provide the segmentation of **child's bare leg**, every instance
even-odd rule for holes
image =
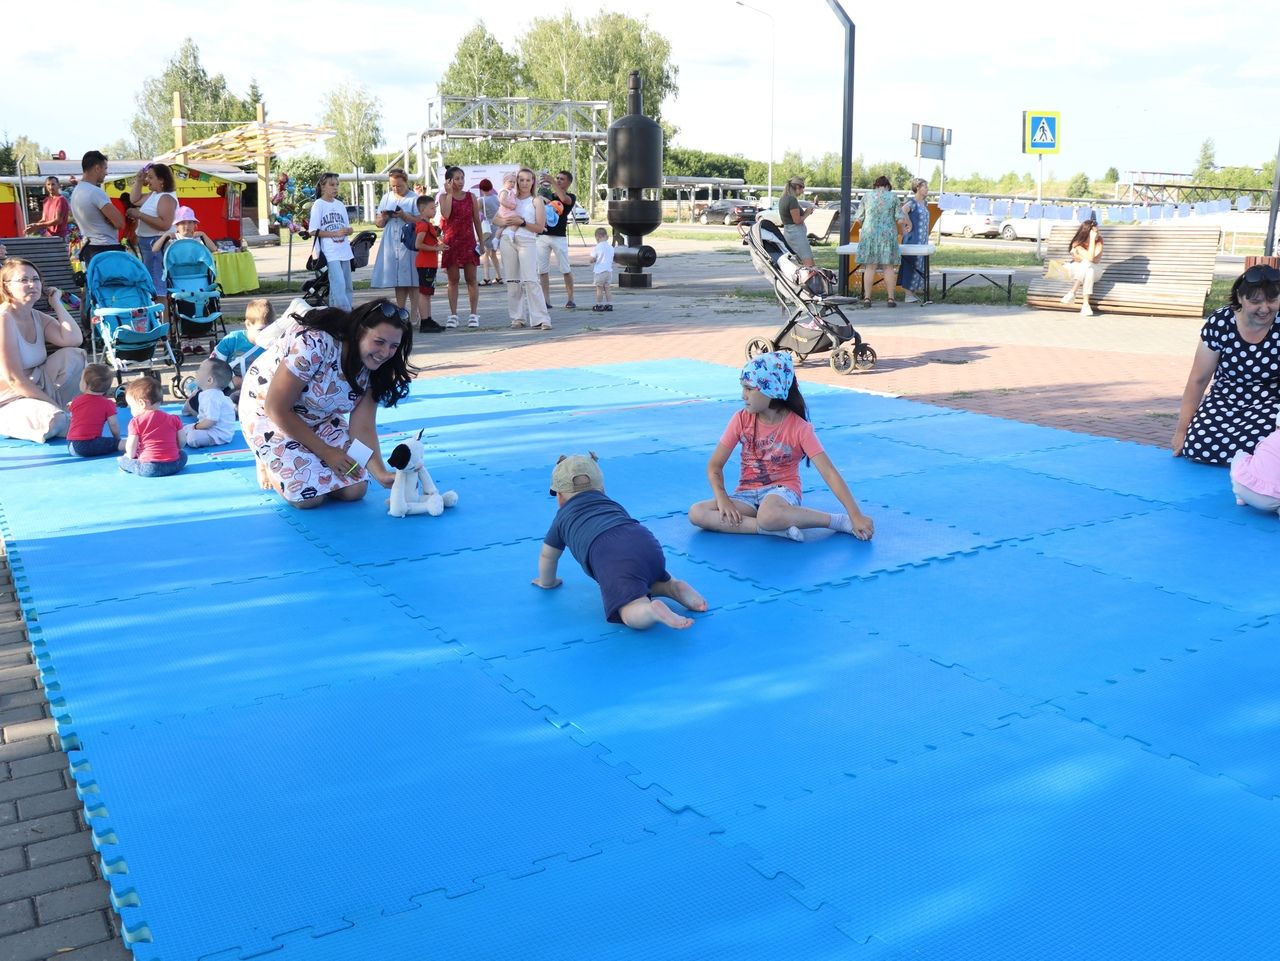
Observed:
[[[757,523],[760,528],[770,531],[782,531],[792,527],[801,529],[826,528],[830,525],[833,514],[801,506],[793,506],[777,495],[770,494],[762,501],[757,516]]]
[[[688,610],[699,612],[705,612],[708,608],[707,603],[701,594],[694,589],[689,583],[675,578],[653,583],[650,587],[650,594],[659,596],[672,598]]]
[[[642,597],[627,603],[619,609],[619,616],[625,625],[636,630],[645,630],[658,622],[675,629],[689,628],[693,623],[692,619],[679,615],[668,607],[664,601],[654,598]]]
[[[726,533],[753,534],[757,533],[756,508],[734,498],[733,503],[742,516],[736,525],[722,514],[717,507],[716,501],[712,500],[698,502],[691,506],[688,514],[691,523],[700,528],[711,531]]]
[[[275,487],[271,479],[266,466],[262,460],[255,458],[257,477],[259,485],[263,490],[273,490]]]

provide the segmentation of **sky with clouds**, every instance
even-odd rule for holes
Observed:
[[[1045,158],[1045,176],[1102,175],[1106,169],[1187,172],[1195,165],[1203,139],[1214,140],[1218,164],[1257,166],[1276,154],[1280,60],[1256,1],[1226,0],[1215,7],[1181,0],[1117,0],[1090,8],[996,0],[985,3],[856,4],[843,0],[856,29],[854,151],[870,162],[895,160],[917,170],[910,133],[912,122],[953,128],[947,174],[1035,172],[1036,159],[1020,153],[1022,111],[1059,111],[1061,154]],[[61,27],[10,34],[6,55],[8,79],[0,96],[0,135],[25,136],[71,157],[126,136],[144,80],[159,75],[186,35],[196,40],[206,70],[225,75],[232,90],[242,95],[256,78],[272,119],[318,123],[325,93],[343,82],[361,84],[380,101],[387,141],[397,147],[426,120],[426,106],[459,38],[480,20],[510,50],[529,21],[564,9],[535,3],[488,0],[479,5],[423,0],[373,0],[333,6],[319,17],[315,2],[231,0],[196,6],[151,5],[147,16],[122,18],[103,5],[75,0],[59,9]],[[810,157],[840,150],[845,36],[827,0],[751,0],[750,9],[731,0],[649,0],[648,23],[671,42],[680,93],[663,105],[663,116],[678,127],[677,146],[767,159],[772,96],[775,165],[789,149]],[[604,8],[586,0],[571,8],[579,21]],[[81,29],[84,20],[100,24],[101,30]],[[1264,29],[1251,41],[1249,23]]]

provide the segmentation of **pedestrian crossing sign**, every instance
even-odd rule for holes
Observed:
[[[1026,111],[1023,114],[1023,140],[1022,153],[1027,154],[1055,154],[1060,152],[1060,112]]]

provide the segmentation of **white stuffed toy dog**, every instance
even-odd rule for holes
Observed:
[[[1277,418],[1277,430],[1259,442],[1252,454],[1237,452],[1230,465],[1232,487],[1238,505],[1248,505],[1266,512],[1280,512],[1280,414]]]
[[[422,430],[416,438],[397,444],[386,462],[396,471],[390,497],[387,502],[390,515],[398,517],[423,513],[438,517],[445,508],[456,505],[458,498],[455,491],[439,491],[424,463],[424,448],[421,442]]]

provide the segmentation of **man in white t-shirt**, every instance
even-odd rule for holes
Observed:
[[[94,255],[105,250],[124,250],[118,239],[118,232],[125,227],[125,216],[112,202],[101,186],[108,173],[108,159],[101,151],[91,150],[84,154],[82,160],[83,177],[72,191],[70,201],[72,214],[86,242],[79,257],[86,268]]]

